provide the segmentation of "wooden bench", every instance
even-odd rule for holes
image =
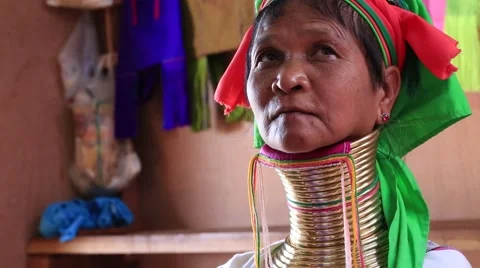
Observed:
[[[45,239],[35,238],[31,240],[27,247],[28,259],[28,268],[52,268],[52,260],[55,256],[68,255],[140,255],[163,254],[201,254],[238,253],[252,250],[253,245],[252,234],[250,230],[224,230],[222,231],[190,231],[136,232],[132,233],[99,235],[95,234],[89,235],[81,235],[68,243],[61,243],[56,239]],[[439,244],[445,244],[456,248],[461,251],[480,251],[480,221],[464,221],[462,222],[432,222],[432,230],[429,238]],[[271,241],[283,240],[287,235],[287,228],[271,229]]]

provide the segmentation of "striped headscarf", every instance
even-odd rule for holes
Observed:
[[[431,19],[421,0],[339,0],[347,3],[368,23],[378,42],[382,51],[384,65],[389,66],[394,65],[399,67],[403,75],[410,66],[406,61],[418,61],[420,82],[412,95],[409,89],[408,76],[404,75],[400,92],[392,111],[390,122],[382,127],[377,154],[377,172],[380,180],[384,214],[389,228],[389,268],[421,268],[425,257],[430,221],[428,209],[413,175],[401,158],[409,152],[450,126],[471,114],[467,99],[454,73],[457,69],[450,62],[460,53],[456,41],[431,25]],[[246,56],[253,37],[252,26],[247,32],[235,56],[220,82],[215,94],[215,100],[226,107],[226,114],[238,106],[249,107],[245,91]],[[276,0],[255,0],[257,12]],[[255,127],[255,144],[257,148],[265,144]],[[405,58],[407,45],[413,50],[414,57]],[[398,6],[390,4],[394,1]]]

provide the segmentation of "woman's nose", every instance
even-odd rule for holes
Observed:
[[[295,63],[293,60],[289,62],[287,60],[281,67],[277,75],[277,79],[272,83],[272,89],[275,94],[287,94],[292,91],[301,90],[309,90],[311,86],[307,75],[305,71],[305,63],[299,60],[295,61]]]

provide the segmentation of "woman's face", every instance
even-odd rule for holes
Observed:
[[[322,17],[315,11],[297,1],[289,1],[286,5],[282,16],[275,19],[265,19],[259,27],[253,42],[250,73],[247,83],[247,95],[262,137],[269,146],[280,151],[291,153],[307,152],[348,139],[354,139],[365,135],[372,131],[377,123],[381,123],[381,113],[390,111],[391,105],[385,106],[385,90],[375,87],[371,79],[364,54],[353,35],[335,21]]]

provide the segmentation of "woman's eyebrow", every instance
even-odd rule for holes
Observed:
[[[271,43],[277,36],[276,34],[265,34],[255,39],[254,48],[253,46],[253,51],[254,51],[259,47],[265,44]]]
[[[319,26],[318,23],[309,23],[297,30],[299,36],[314,36],[318,37],[321,36],[333,41],[336,43],[342,43],[338,41],[346,41],[346,33],[337,27],[324,25],[325,26]],[[265,33],[255,38],[253,49],[252,51],[256,51],[260,47],[266,44],[272,43],[276,39],[280,36],[276,33]]]
[[[302,35],[307,35],[324,36],[331,39],[336,40],[342,40],[342,41],[346,40],[346,33],[337,27],[333,27],[325,26],[320,27],[313,23],[312,24],[308,24],[303,27],[299,30]]]

